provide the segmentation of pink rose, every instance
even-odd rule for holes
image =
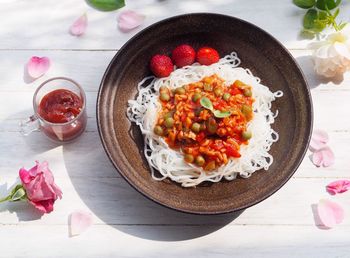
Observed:
[[[62,192],[60,188],[54,183],[54,178],[51,171],[49,170],[47,161],[40,164],[37,160],[36,165],[28,171],[24,168],[20,169],[19,174],[21,180],[27,196],[28,201],[41,211],[45,213],[49,213],[53,210],[53,206],[58,197],[61,199],[62,197]]]

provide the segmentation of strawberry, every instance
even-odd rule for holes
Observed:
[[[175,64],[177,67],[181,67],[193,64],[195,60],[196,55],[195,51],[191,46],[184,44],[175,48],[172,52],[172,59]]]
[[[215,63],[219,61],[220,57],[217,51],[214,49],[210,47],[201,47],[197,52],[197,61],[202,65],[209,65]]]
[[[150,68],[153,73],[156,77],[165,77],[169,76],[174,69],[174,65],[172,62],[171,58],[165,55],[161,55],[157,54],[151,58],[150,64]]]

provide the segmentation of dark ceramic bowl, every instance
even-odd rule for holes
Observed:
[[[177,16],[158,22],[143,30],[127,42],[113,58],[105,73],[100,86],[97,102],[97,116],[98,126],[103,145],[109,158],[122,176],[138,191],[159,204],[181,211],[198,214],[218,214],[241,210],[258,203],[271,195],[284,185],[297,169],[305,154],[312,130],[312,104],[309,89],[301,71],[293,57],[289,53],[276,39],[261,29],[247,22],[233,17],[216,14],[201,13]],[[143,138],[138,127],[127,119],[126,112],[128,99],[134,99],[137,94],[137,83],[150,74],[148,64],[151,57],[157,53],[170,54],[172,49],[182,43],[188,43],[196,48],[206,45],[214,47],[222,56],[233,51],[237,52],[242,62],[241,66],[250,69],[254,74],[262,79],[262,83],[269,86],[272,91],[283,90],[284,96],[273,102],[273,110],[279,109],[279,115],[272,127],[280,134],[280,140],[273,144],[270,153],[274,156],[274,161],[268,171],[261,170],[255,173],[248,179],[239,178],[230,182],[224,181],[194,188],[183,188],[178,184],[169,180],[159,181],[153,180],[148,166],[143,154]]]

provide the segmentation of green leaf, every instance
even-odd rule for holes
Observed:
[[[206,97],[202,97],[200,101],[200,103],[203,107],[212,111],[213,111],[213,106],[211,101]]]
[[[323,10],[331,10],[337,7],[341,2],[341,0],[317,0],[316,5],[317,8]]]
[[[9,202],[10,201],[16,201],[21,200],[26,198],[26,193],[22,185],[20,184],[19,184],[13,189],[12,190],[9,196],[10,196]]]
[[[336,19],[336,18],[339,14],[340,11],[339,8],[337,8],[333,15],[333,18]]]
[[[328,16],[327,12],[321,11],[319,11],[318,14],[318,19],[321,20],[327,20],[327,16]]]
[[[343,23],[343,22],[339,24],[339,30],[342,30],[347,24],[348,23]]]
[[[315,22],[318,18],[318,11],[315,9],[309,9],[306,13],[303,20],[303,27],[308,30],[310,30],[314,29],[315,25]]]
[[[301,8],[306,9],[312,8],[315,4],[316,0],[293,0],[293,3],[297,6]]]
[[[227,117],[231,115],[231,112],[230,111],[226,111],[214,110],[213,113],[215,117],[219,118],[223,118]]]
[[[125,6],[125,0],[86,0],[87,3],[94,8],[99,10],[102,11],[113,11],[121,8]]]
[[[23,188],[19,188],[11,197],[11,201],[16,201],[20,200],[25,199],[26,193],[24,189]]]

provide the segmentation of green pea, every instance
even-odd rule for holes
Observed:
[[[215,119],[213,118],[209,118],[206,125],[207,129],[207,131],[211,134],[212,134],[216,133],[218,125],[217,124]]]
[[[185,154],[184,158],[186,162],[191,163],[194,161],[194,156],[191,154]]]
[[[230,93],[224,93],[223,95],[223,99],[226,101],[228,101],[230,99],[231,95]]]
[[[196,165],[197,164],[199,166],[203,166],[205,162],[205,160],[203,156],[199,155],[195,158]]]
[[[165,92],[169,89],[165,86],[161,86],[159,90],[161,92]]]
[[[179,87],[175,89],[175,93],[181,95],[185,94],[186,92],[186,91],[183,87]]]
[[[161,93],[160,95],[160,99],[163,101],[169,101],[170,99],[170,95],[167,93]]]
[[[193,132],[198,133],[200,132],[200,127],[202,126],[198,123],[193,123],[191,129]]]
[[[253,96],[252,95],[252,91],[249,89],[247,88],[243,90],[243,92],[244,96],[249,97]]]
[[[252,133],[250,131],[246,131],[242,133],[242,137],[244,140],[248,140],[252,137]]]
[[[201,98],[201,94],[199,93],[195,93],[192,97],[192,101],[195,102],[196,102]]]
[[[173,127],[174,123],[174,119],[170,117],[166,119],[165,120],[165,125],[168,129],[169,128]]]
[[[215,95],[219,97],[220,96],[223,94],[223,90],[220,88],[215,88],[214,93]]]
[[[194,111],[195,115],[198,116],[199,116],[202,110],[203,110],[200,106],[198,109],[197,107]]]
[[[213,89],[212,85],[207,83],[204,83],[204,90],[207,91],[212,91]]]
[[[158,125],[154,127],[154,133],[157,135],[162,136],[164,132],[161,126]]]
[[[171,111],[169,112],[164,115],[164,119],[171,118],[172,118],[175,112],[173,111]]]
[[[241,110],[244,115],[246,116],[250,115],[251,111],[252,113],[252,108],[251,107],[247,105],[243,105]]]

